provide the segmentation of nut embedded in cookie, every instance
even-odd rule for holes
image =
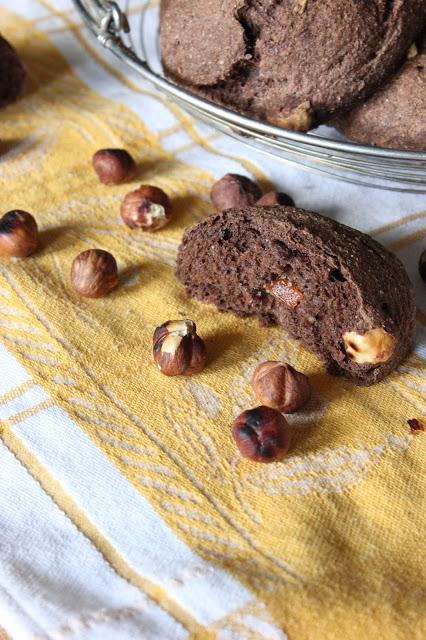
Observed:
[[[395,342],[395,338],[382,328],[376,328],[361,334],[354,332],[346,332],[343,336],[343,340],[346,352],[352,361],[358,364],[378,364],[386,362],[391,359],[394,352]]]

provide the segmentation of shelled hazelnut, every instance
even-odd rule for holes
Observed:
[[[265,291],[286,305],[290,309],[295,309],[304,298],[304,294],[299,290],[297,286],[288,279],[283,277],[270,283],[265,287]]]
[[[121,206],[121,216],[125,224],[132,229],[139,229],[152,232],[162,228],[168,224],[171,218],[171,204],[169,198],[165,192],[159,188],[149,185],[142,185],[142,186],[126,195]]]
[[[363,334],[359,334],[356,332],[346,332],[343,336],[343,340],[346,352],[351,360],[358,364],[368,364],[373,365],[387,362],[392,357],[395,346],[395,338],[382,328],[376,328],[368,331]]]
[[[309,130],[315,127],[315,114],[310,101],[305,101],[290,111],[279,116],[267,117],[268,122],[276,126],[293,131],[302,132],[310,131]]]
[[[258,399],[262,404],[288,414],[298,411],[309,399],[311,395],[311,387],[309,379],[303,373],[299,372],[290,365],[281,362],[271,361],[266,361],[258,366],[254,372],[252,380],[252,385]]]
[[[91,249],[81,253],[73,260],[71,271],[71,282],[73,287],[78,294],[83,297],[96,298],[104,297],[118,285],[118,270],[116,261],[112,254],[106,251],[99,249]]]
[[[37,224],[34,218],[30,213],[19,210],[15,210],[7,213],[0,219],[0,253],[11,257],[20,258],[24,258],[29,256],[35,252],[38,246],[38,229]]]
[[[92,163],[94,169],[102,183],[108,185],[116,185],[128,180],[134,175],[136,167],[135,163],[132,157],[126,150],[113,148],[114,149],[102,149],[97,151],[93,156]]]
[[[212,203],[217,210],[221,212],[234,207],[241,207],[253,205],[261,198],[262,194],[261,190],[257,184],[247,177],[237,174],[227,174],[214,184],[211,190],[211,199]]]
[[[287,194],[282,192],[272,191],[262,196],[256,203],[257,206],[268,206],[281,205],[294,207],[295,205],[294,200]]]
[[[256,462],[269,463],[281,460],[285,455],[289,449],[291,438],[290,428],[287,422],[280,412],[272,408],[265,406],[261,406],[253,409],[244,411],[235,421],[232,428],[232,433],[241,454],[245,457]]]
[[[202,339],[197,335],[195,323],[190,319],[169,321],[156,328],[153,337],[153,357],[160,371],[167,376],[175,376],[179,375],[190,376],[200,372],[204,369],[207,357],[205,345]]]
[[[426,248],[422,253],[419,260],[419,272],[422,279],[426,282]]]

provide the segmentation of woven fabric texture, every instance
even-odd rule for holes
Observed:
[[[0,113],[2,210],[25,209],[36,215],[41,231],[41,248],[35,256],[20,262],[0,261],[0,364],[0,438],[3,470],[11,468],[0,492],[10,491],[14,506],[22,504],[13,530],[6,506],[0,516],[4,526],[0,537],[9,553],[0,588],[13,596],[0,598],[0,622],[14,638],[189,638],[305,640],[426,637],[426,594],[424,554],[426,433],[411,434],[407,419],[425,419],[426,293],[414,266],[426,234],[426,213],[420,197],[399,196],[337,184],[267,161],[195,122],[107,56],[83,32],[70,2],[18,2],[15,14],[0,3],[1,32],[16,45],[29,71],[24,98]],[[417,287],[419,308],[415,350],[386,381],[368,389],[328,376],[319,360],[302,349],[281,330],[260,328],[254,320],[243,321],[188,300],[173,274],[176,252],[184,229],[210,213],[209,190],[215,178],[236,168],[257,178],[265,187],[278,178],[295,185],[305,206],[317,208],[369,232],[403,259]],[[314,393],[308,407],[290,418],[294,431],[293,449],[281,464],[258,466],[238,456],[229,429],[237,413],[256,404],[249,381],[256,364],[267,359],[284,359],[311,377]],[[207,345],[209,359],[206,371],[192,378],[167,379],[151,363],[152,330],[165,320],[192,317]],[[173,200],[173,220],[167,228],[149,236],[132,232],[121,223],[118,209],[123,195],[143,182],[163,188]],[[69,282],[70,263],[78,253],[93,246],[112,252],[118,261],[121,285],[106,298],[90,301],[77,298]],[[131,183],[114,187],[101,185],[89,166],[94,150],[105,147],[125,147],[135,156],[139,171]],[[37,503],[46,551],[32,551],[23,539],[37,534],[23,511]],[[58,540],[76,542],[85,582],[68,601],[79,579]],[[118,602],[107,600],[115,588],[124,594]],[[55,565],[57,583],[44,578]],[[33,573],[37,556],[41,574]]]

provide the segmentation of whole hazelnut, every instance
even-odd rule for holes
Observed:
[[[269,463],[281,460],[285,455],[289,449],[291,438],[290,428],[287,422],[280,412],[272,408],[261,406],[253,409],[244,411],[234,422],[232,430],[233,436],[242,455],[247,458],[257,462]]]
[[[261,198],[262,193],[258,185],[253,181],[245,176],[234,174],[227,174],[214,184],[211,190],[211,200],[215,208],[221,212],[234,207],[243,207],[255,204]]]
[[[71,271],[71,282],[73,287],[78,294],[83,297],[94,298],[99,298],[105,296],[118,285],[118,272],[116,260],[109,252],[98,249],[91,249],[81,253],[73,260]]]
[[[0,36],[0,107],[3,107],[16,100],[21,95],[26,74],[24,67],[15,49],[11,46],[7,40]]]
[[[287,194],[282,192],[272,191],[262,196],[256,203],[257,206],[268,206],[281,205],[293,207],[295,206],[293,199]]]
[[[311,386],[308,377],[294,369],[292,366],[281,362],[271,361],[266,361],[258,366],[254,372],[252,380],[252,385],[257,397],[262,404],[288,414],[298,411],[309,399],[311,395]]]
[[[419,260],[419,272],[422,279],[426,282],[426,248],[422,253]]]
[[[30,213],[19,210],[15,210],[7,213],[0,219],[0,253],[17,258],[25,258],[35,252],[38,246],[38,229],[37,224],[34,218]]]
[[[110,185],[117,185],[131,178],[135,172],[136,166],[132,157],[125,149],[101,149],[96,152],[92,159],[92,165],[100,180],[103,184]]]
[[[164,191],[154,186],[148,185],[142,185],[142,186],[126,195],[121,206],[121,216],[125,224],[132,229],[140,229],[144,231],[155,231],[162,228],[167,225],[171,217],[171,206],[169,198]]]
[[[160,371],[167,376],[175,376],[179,375],[190,376],[200,372],[204,369],[206,362],[206,349],[203,340],[197,335],[195,322],[186,318],[185,320],[168,321],[156,329],[153,336],[153,357]]]
[[[353,331],[347,332],[343,335],[343,341],[346,352],[350,359],[357,364],[361,365],[363,364],[374,365],[387,362],[393,355],[395,347],[395,338],[382,328],[375,328],[365,332],[363,335]]]
[[[411,433],[415,434],[420,432],[425,431],[425,425],[419,420],[415,418],[414,419],[410,419],[407,421],[411,431]]]

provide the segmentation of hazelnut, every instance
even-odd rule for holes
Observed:
[[[315,126],[315,117],[310,101],[305,101],[296,107],[287,114],[284,114],[277,116],[268,117],[268,122],[276,126],[293,131],[305,132],[311,129]]]
[[[235,421],[232,428],[232,434],[240,451],[243,456],[257,462],[269,463],[283,459],[289,448],[291,437],[289,425],[280,412],[275,409],[265,406],[261,406],[253,409],[244,411]]]
[[[255,370],[252,380],[252,385],[257,397],[262,404],[280,411],[287,414],[292,413],[300,409],[309,399],[311,395],[311,387],[308,377],[299,372],[289,365],[281,362],[271,361],[266,361],[258,366]]]
[[[257,206],[266,206],[283,205],[292,207],[296,206],[293,200],[288,194],[281,192],[271,191],[262,196],[256,203]]]
[[[109,252],[98,249],[91,249],[81,253],[74,259],[71,270],[71,279],[72,285],[76,292],[81,296],[91,298],[99,298],[106,295],[118,285],[118,272],[116,260]]]
[[[422,279],[426,282],[426,248],[422,253],[419,260],[419,272]]]
[[[304,296],[302,292],[290,281],[286,278],[283,277],[270,283],[265,289],[268,293],[282,302],[289,308],[292,309],[296,308],[299,303],[303,300]]]
[[[234,207],[243,207],[255,204],[261,198],[262,193],[258,185],[253,181],[245,176],[234,174],[227,174],[214,184],[211,190],[211,200],[215,208],[221,212]]]
[[[417,433],[421,431],[425,431],[425,427],[423,423],[420,420],[416,419],[410,419],[407,421],[411,431],[413,434]]]
[[[3,107],[17,99],[21,95],[26,74],[24,67],[17,53],[7,40],[0,36],[0,107]]]
[[[165,192],[155,186],[143,185],[142,186],[126,195],[121,206],[121,216],[125,224],[132,229],[140,229],[144,231],[155,231],[167,225],[170,220],[171,208],[170,201]]]
[[[37,224],[33,216],[29,213],[19,210],[15,210],[7,213],[0,219],[0,252],[11,257],[20,258],[25,258],[35,252],[38,246],[38,229]]]
[[[392,357],[394,350],[395,342],[395,338],[382,328],[374,328],[361,335],[353,331],[347,332],[343,335],[343,339],[346,352],[352,361],[358,364],[378,364],[386,362]]]
[[[204,369],[206,362],[206,349],[203,340],[197,335],[195,323],[190,319],[181,320],[168,321],[156,329],[153,336],[153,357],[160,371],[167,376],[174,376],[181,375],[190,376],[200,372]]]
[[[108,185],[114,185],[119,184],[131,178],[135,172],[136,166],[132,157],[125,149],[101,149],[96,152],[93,157],[92,162],[93,167],[99,178],[102,183]]]

